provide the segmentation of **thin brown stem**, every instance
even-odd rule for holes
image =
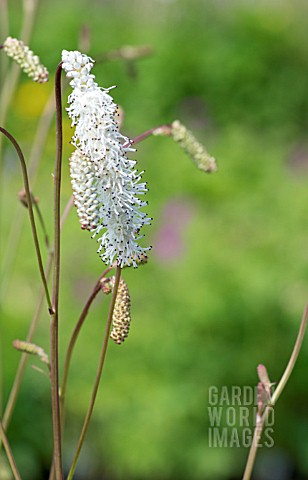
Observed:
[[[43,216],[40,208],[38,204],[38,202],[34,202],[34,207],[36,210],[38,219],[41,226],[42,231],[44,235],[45,244],[47,248],[48,251],[50,247],[50,243],[48,233],[45,224]]]
[[[8,7],[7,0],[0,0],[0,9],[1,13],[0,18],[0,31],[1,39],[4,39],[8,37],[9,33],[9,28]],[[8,63],[8,57],[5,55],[1,54],[0,65],[1,66],[0,71],[0,79],[2,85],[7,71]],[[1,48],[3,48],[3,45],[1,45]]]
[[[305,307],[303,314],[299,331],[297,337],[296,342],[291,355],[290,359],[283,375],[272,396],[271,401],[271,405],[274,406],[281,394],[284,389],[289,378],[293,370],[301,348],[305,332],[307,326],[308,312],[308,303]]]
[[[56,114],[56,135],[57,151],[54,174],[54,265],[53,286],[50,331],[50,367],[51,389],[52,417],[54,457],[53,455],[56,480],[63,480],[62,461],[61,434],[60,415],[59,389],[58,368],[58,324],[59,314],[58,310],[59,302],[60,259],[60,203],[61,181],[62,153],[62,111],[61,88],[61,81],[62,63],[60,63],[56,71],[55,84]]]
[[[47,138],[54,115],[55,107],[54,93],[51,92],[40,118],[36,129],[35,136],[33,141],[31,150],[29,156],[29,175],[33,183],[36,178],[38,167]]]
[[[168,133],[171,128],[171,126],[167,124],[161,126],[155,127],[144,132],[133,139],[122,146],[126,148],[132,145],[139,143],[145,139],[151,136],[156,131],[160,131],[158,130],[164,131],[164,135],[168,135],[170,133]]]
[[[93,289],[85,305],[77,323],[73,331],[69,344],[67,351],[64,365],[63,374],[60,390],[60,395],[61,417],[61,425],[63,428],[63,419],[64,409],[66,390],[67,380],[73,351],[78,337],[81,329],[87,316],[89,310],[93,302],[97,295],[101,290],[101,280],[116,266],[112,266],[107,268],[100,277]]]
[[[38,262],[39,269],[41,277],[45,292],[47,302],[50,309],[51,307],[51,301],[50,297],[47,283],[45,275],[39,243],[33,210],[32,199],[29,183],[27,169],[23,154],[17,142],[13,136],[6,130],[2,127],[0,127],[0,131],[10,140],[14,147],[18,155],[21,165],[23,176],[24,181],[24,185],[28,206],[29,217],[31,226],[34,243]]]
[[[0,112],[0,122],[3,126],[5,123],[7,113],[21,72],[19,65],[13,63],[10,70],[6,76],[1,95],[0,102],[1,107]],[[37,10],[38,0],[24,0],[23,5],[24,11],[22,28],[20,33],[19,38],[23,40],[26,45],[29,41],[33,27],[35,16]],[[1,140],[0,145],[1,147]]]
[[[19,363],[11,391],[8,400],[4,413],[3,420],[3,426],[5,430],[8,428],[11,418],[17,399],[28,356],[27,354],[22,354]],[[31,323],[29,329],[26,339],[27,342],[31,342],[37,327],[39,318],[41,314],[42,310],[44,304],[45,294],[44,288],[42,288],[39,298],[38,304]],[[46,273],[45,272],[47,282],[50,276],[53,259],[53,253],[49,252],[47,260]],[[72,199],[70,199],[65,208],[62,215],[61,220],[61,231],[72,205]]]
[[[66,391],[67,382],[68,376],[73,350],[75,346],[78,337],[92,303],[101,289],[101,281],[109,272],[109,271],[115,267],[115,265],[107,268],[100,277],[93,289],[86,303],[78,321],[74,329],[71,337],[66,355],[63,372],[62,382],[60,388],[60,410],[61,432],[63,437],[64,419],[64,414]],[[54,479],[54,464],[52,464],[49,477],[50,480]]]
[[[73,196],[71,196],[67,204],[64,209],[60,222],[60,230],[62,230],[65,222],[72,207],[74,203],[74,201]]]
[[[6,406],[3,417],[3,425],[6,430],[10,422],[11,418],[17,399],[19,391],[27,360],[28,360],[28,356],[25,352],[21,356],[10,393]],[[44,289],[42,289],[40,293],[39,300],[31,323],[26,339],[27,342],[31,342],[37,327],[39,318],[44,304]],[[46,278],[48,279],[51,271],[52,261],[52,255],[49,255],[47,262],[46,271]]]
[[[257,420],[253,439],[244,471],[243,480],[250,480],[256,456],[263,429],[270,411],[274,406],[282,393],[291,374],[294,368],[303,340],[307,324],[308,316],[308,304],[306,304],[303,314],[298,334],[290,359],[280,381],[271,398],[270,404],[266,406],[265,410],[262,416],[257,415]]]
[[[13,262],[17,259],[15,254],[22,234],[24,219],[23,211],[18,204],[14,215],[10,224],[10,228],[3,251],[1,270],[0,300],[5,298],[6,292],[9,287],[9,275]],[[28,167],[29,177],[32,185],[34,184],[36,177],[39,163],[46,140],[48,131],[49,130],[54,113],[54,93],[52,93],[41,116],[36,132],[29,158]]]
[[[11,449],[4,429],[1,420],[0,422],[0,436],[5,449],[8,460],[15,480],[21,480],[21,476],[20,476],[16,463],[14,459],[13,454]]]
[[[267,406],[261,418],[257,413],[257,419],[251,446],[250,449],[246,465],[243,477],[243,480],[250,480],[255,460],[257,452],[261,438],[264,426],[268,417],[269,413],[271,407]]]
[[[79,456],[85,437],[89,424],[92,414],[100,381],[105,360],[110,333],[112,322],[113,313],[117,295],[118,288],[121,276],[121,267],[118,266],[116,271],[115,282],[112,294],[105,330],[100,357],[99,363],[97,371],[94,385],[87,413],[85,419],[80,437],[78,443],[67,479],[68,480],[72,480],[76,467]]]

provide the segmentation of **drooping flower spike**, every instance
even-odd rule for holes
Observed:
[[[34,81],[39,83],[43,83],[48,81],[48,71],[45,66],[41,64],[39,57],[32,52],[23,42],[15,38],[9,37],[3,42],[3,49],[9,57],[16,61],[16,62],[25,73]]]
[[[98,250],[103,261],[111,265],[116,259],[119,266],[137,266],[137,260],[150,248],[143,248],[138,243],[140,239],[139,232],[142,227],[152,220],[141,210],[147,203],[138,198],[147,192],[146,184],[140,182],[142,173],[135,169],[136,162],[127,158],[127,153],[135,150],[131,148],[131,141],[120,133],[117,121],[117,107],[109,93],[112,87],[106,89],[99,87],[95,80],[94,75],[90,73],[94,63],[91,58],[76,51],[64,51],[62,53],[62,67],[65,71],[73,90],[68,99],[69,105],[67,111],[75,130],[72,142],[76,146],[76,151],[71,158],[71,167],[72,183],[75,201],[82,228],[90,230],[94,237],[104,229],[103,235],[98,239],[100,246]]]
[[[180,121],[176,120],[171,125],[171,135],[173,138],[190,157],[199,169],[209,173],[217,171],[216,159],[207,152],[205,148],[195,137]]]

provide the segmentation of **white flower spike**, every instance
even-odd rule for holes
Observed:
[[[82,227],[93,232],[93,238],[104,229],[103,235],[98,239],[100,246],[98,251],[103,261],[111,265],[116,259],[118,265],[122,267],[132,265],[137,268],[137,261],[150,248],[144,248],[139,245],[139,232],[142,226],[150,223],[151,219],[140,209],[148,203],[140,200],[139,196],[145,194],[147,190],[145,183],[140,183],[142,172],[138,173],[135,167],[136,162],[127,158],[127,152],[134,151],[130,146],[132,142],[120,133],[116,117],[118,108],[109,94],[111,88],[103,89],[96,84],[94,75],[90,74],[94,61],[89,57],[77,51],[64,51],[62,53],[62,67],[65,71],[73,90],[68,99],[69,105],[67,111],[75,130],[72,142],[77,149],[72,156],[70,161],[72,182],[75,202]]]
[[[15,38],[9,37],[3,42],[3,48],[7,55],[13,59],[27,75],[35,81],[39,83],[43,83],[48,81],[48,72],[45,66],[40,63],[39,57],[32,52],[23,42]]]

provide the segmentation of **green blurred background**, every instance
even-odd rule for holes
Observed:
[[[150,45],[154,53],[131,64],[119,60],[98,63],[93,72],[101,86],[118,85],[113,96],[126,112],[122,131],[131,138],[152,127],[180,119],[218,160],[219,172],[209,175],[200,172],[170,138],[150,138],[139,145],[136,157],[150,188],[148,214],[154,218],[152,227],[147,227],[145,241],[153,245],[148,266],[123,272],[132,296],[132,322],[130,336],[121,347],[111,344],[93,419],[79,462],[76,479],[241,479],[248,451],[244,448],[209,448],[208,388],[257,385],[256,365],[265,363],[272,381],[279,381],[294,345],[303,309],[308,298],[308,197],[307,193],[308,173],[308,5],[306,1],[151,0],[115,1],[56,0],[40,4],[30,46],[51,71],[51,83],[37,86],[22,76],[8,114],[7,128],[15,134],[28,157],[41,112],[53,88],[53,76],[63,49],[78,49],[81,28],[88,26],[91,40],[89,54],[94,58],[125,45]],[[26,213],[16,199],[21,186],[20,168],[13,150],[5,141],[1,187],[1,251],[2,265],[1,358],[2,408],[8,396],[20,354],[11,348],[14,338],[24,339],[37,302],[40,284]],[[275,410],[274,447],[259,449],[254,478],[262,480],[308,479],[308,341],[306,337],[295,371]],[[14,415],[8,432],[18,464],[25,480],[45,479],[52,447],[48,380],[30,367],[37,360],[30,358]],[[61,362],[76,319],[104,267],[96,253],[96,243],[79,226],[76,213],[72,211],[63,231],[62,255],[60,345]],[[76,347],[68,390],[68,409],[65,433],[65,466],[70,464],[91,392],[109,300],[102,297],[94,304]],[[38,196],[50,235],[52,231],[52,177],[55,143],[53,123],[32,191]],[[70,131],[68,118],[64,118],[63,207],[71,195],[68,168]],[[18,37],[22,16],[21,3],[10,0],[10,34]],[[35,341],[48,350],[49,315],[44,310]]]

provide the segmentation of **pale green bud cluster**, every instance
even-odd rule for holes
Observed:
[[[42,362],[48,365],[49,365],[49,361],[48,356],[41,346],[40,348],[38,345],[29,342],[18,340],[14,340],[13,344],[14,348],[24,353],[35,355],[39,357]]]
[[[210,156],[202,144],[201,145],[191,132],[182,124],[177,120],[171,124],[171,136],[191,158],[196,165],[199,169],[209,173],[211,172],[215,172],[217,169],[216,161],[214,157]]]
[[[48,81],[48,72],[45,66],[40,63],[39,57],[32,52],[23,42],[15,38],[8,37],[3,44],[3,48],[7,55],[12,58],[31,79],[36,82],[43,83]]]

